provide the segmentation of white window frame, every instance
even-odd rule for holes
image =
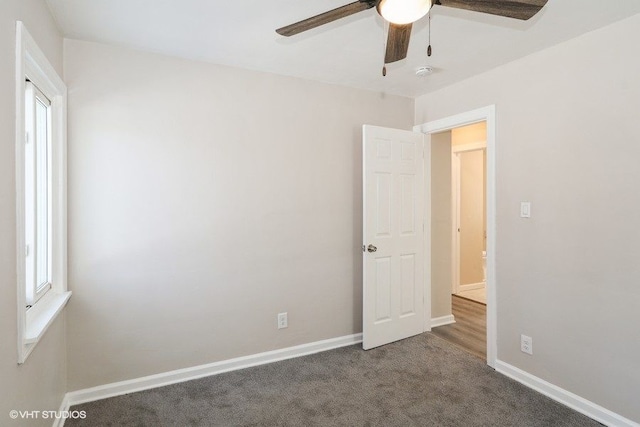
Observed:
[[[26,303],[28,307],[33,305],[51,289],[52,237],[52,160],[51,156],[52,140],[51,133],[52,129],[51,102],[31,81],[27,81],[25,87],[25,163],[25,226],[26,246],[25,250],[26,264],[25,268],[26,282]],[[42,124],[38,119],[38,104],[45,109],[45,128],[42,130]],[[46,213],[44,234],[41,230],[42,222],[41,218],[43,205]],[[45,180],[46,193],[41,190],[43,176]],[[46,197],[43,204],[40,196],[44,193]],[[44,153],[44,165],[41,157]]]
[[[16,197],[17,261],[18,363],[24,363],[27,358],[48,328],[63,309],[72,294],[67,291],[67,228],[66,205],[66,120],[67,88],[27,30],[22,22],[18,21],[16,27]],[[49,270],[50,286],[46,292],[42,292],[30,308],[27,308],[26,258],[27,250],[25,235],[25,199],[26,195],[25,168],[26,127],[25,118],[27,79],[50,101],[50,139],[51,149],[48,154],[50,164],[49,199],[50,207]]]

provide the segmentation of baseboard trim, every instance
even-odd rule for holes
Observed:
[[[548,397],[585,415],[599,422],[608,426],[625,427],[640,427],[640,424],[626,418],[594,403],[577,395],[502,361],[497,360],[495,366],[495,370]]]
[[[442,326],[455,323],[455,319],[453,314],[449,315],[443,316],[440,317],[434,318],[431,319],[431,328]]]
[[[69,411],[71,406],[116,396],[155,388],[232,371],[312,354],[357,344],[362,342],[362,333],[290,347],[193,367],[181,369],[134,379],[68,392],[63,399],[59,411]],[[637,423],[583,398],[498,359],[494,367],[497,371],[607,426],[626,427],[640,427]],[[432,327],[441,326],[455,322],[453,314],[431,319]],[[53,427],[63,427],[65,419],[54,419]]]
[[[459,285],[459,289],[458,292],[467,291],[471,290],[482,289],[486,287],[486,283],[484,282],[477,282],[479,283],[463,284]]]
[[[345,336],[256,354],[188,368],[181,369],[143,377],[70,392],[65,395],[63,406],[67,408],[74,405],[135,392],[164,386],[214,375],[222,373],[303,356],[356,344],[362,343],[362,334],[356,334]]]
[[[61,413],[69,411],[69,409],[70,405],[66,395],[65,395],[58,410],[59,413]],[[52,427],[63,427],[65,423],[66,419],[64,418],[54,418],[53,424]]]

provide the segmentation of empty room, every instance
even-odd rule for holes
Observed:
[[[167,0],[0,0],[0,426],[321,426],[640,426],[640,232],[630,220],[640,217],[640,55],[640,3],[636,0],[371,0],[273,1]]]

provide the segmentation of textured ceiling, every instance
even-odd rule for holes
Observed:
[[[384,45],[384,23],[381,17],[372,9],[290,38],[277,35],[274,29],[345,4],[351,0],[252,0],[232,1],[210,0],[47,0],[62,31],[69,38],[100,42],[187,58],[298,77],[405,96],[415,97],[461,80],[640,12],[640,0],[550,0],[538,15],[527,22],[436,6],[432,9],[431,34],[433,54],[429,59],[426,55],[428,35],[426,18],[415,24],[407,59],[387,66],[387,77],[381,75]],[[416,67],[431,65],[435,71],[429,76],[420,78],[415,75]],[[599,54],[594,51],[594,63]]]

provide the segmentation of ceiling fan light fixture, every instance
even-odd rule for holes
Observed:
[[[412,23],[418,20],[424,16],[429,12],[431,5],[431,0],[382,0],[377,4],[377,9],[380,15],[386,20],[394,24],[403,25]]]

